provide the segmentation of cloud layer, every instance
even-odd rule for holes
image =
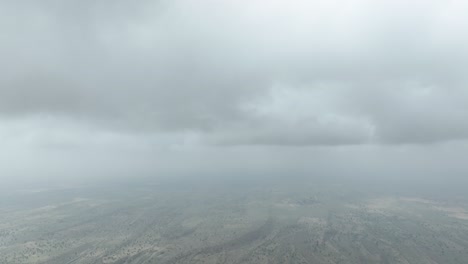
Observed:
[[[0,87],[0,113],[3,119],[19,119],[39,115],[54,116],[90,124],[105,130],[141,133],[191,132],[199,134],[203,142],[224,145],[326,145],[391,143],[422,143],[464,139],[468,138],[468,96],[466,71],[468,67],[468,20],[462,11],[468,7],[463,1],[397,1],[381,2],[358,0],[343,3],[339,1],[201,1],[176,1],[104,2],[84,1],[66,3],[59,1],[5,1],[1,2],[0,27],[3,33],[0,40],[1,72]]]

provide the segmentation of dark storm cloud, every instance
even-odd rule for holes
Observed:
[[[0,71],[0,113],[2,118],[24,120],[36,116],[51,116],[108,131],[124,131],[139,137],[151,137],[166,133],[195,133],[201,142],[219,145],[348,145],[382,143],[427,143],[468,138],[468,100],[466,71],[468,67],[468,20],[462,11],[467,6],[462,2],[422,1],[377,3],[373,1],[292,1],[186,1],[74,1],[1,1],[0,6]]]

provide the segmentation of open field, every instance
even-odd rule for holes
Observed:
[[[13,191],[2,195],[0,206],[0,263],[46,263],[50,264],[113,263],[303,263],[468,263],[468,207],[464,200],[414,196],[402,194],[394,195],[390,193],[372,194],[354,190],[344,191],[338,188],[312,185],[294,186],[253,184],[245,186],[192,185],[180,186],[168,184],[144,184],[132,186],[114,186],[106,188],[71,188]]]

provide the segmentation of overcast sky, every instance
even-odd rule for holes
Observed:
[[[321,1],[251,0],[69,1],[57,0],[29,1],[1,0],[0,8],[0,178],[4,181],[43,181],[123,177],[185,175],[196,177],[207,174],[235,176],[255,174],[302,174],[322,176],[341,174],[350,177],[434,177],[442,179],[459,178],[468,175],[468,82],[468,3],[464,1],[434,0],[416,1],[333,0]]]

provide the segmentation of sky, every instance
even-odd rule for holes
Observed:
[[[66,182],[145,177],[237,177],[257,175],[332,177],[338,175],[351,178],[394,179],[435,179],[449,181],[468,177],[468,83],[468,5],[467,1],[433,0],[396,1],[352,0],[348,1],[246,0],[65,1],[59,0],[29,1],[1,0],[0,7],[0,178],[3,182]]]

